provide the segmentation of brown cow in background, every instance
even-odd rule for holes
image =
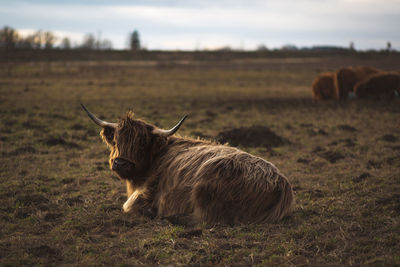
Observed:
[[[318,101],[320,100],[324,100],[337,99],[336,92],[334,85],[334,73],[330,72],[326,72],[326,73],[319,74],[315,79],[312,84],[312,93],[313,99]]]
[[[170,130],[162,130],[151,124],[134,118],[133,113],[128,113],[126,117],[118,123],[111,123],[100,120],[82,105],[82,107],[93,121],[103,128],[100,135],[111,150],[109,162],[111,167],[127,185],[128,199],[123,206],[123,210],[127,212],[132,210],[144,213],[149,213],[162,217],[181,215],[185,216],[192,223],[203,222],[208,224],[221,223],[231,224],[242,223],[276,222],[286,215],[291,209],[294,196],[289,182],[285,176],[271,163],[235,148],[206,141],[172,136],[180,127],[186,116],[174,127]]]
[[[400,74],[393,72],[387,72],[383,73],[379,73],[371,76],[367,79],[356,84],[354,88],[355,93],[358,98],[368,98],[381,99],[379,98],[387,99],[391,99],[397,96],[398,98],[400,91]]]
[[[354,92],[354,88],[355,84],[362,81],[366,79],[370,76],[377,73],[381,72],[380,70],[372,67],[362,66],[356,67],[345,67],[341,68],[336,72],[334,80],[334,84],[336,91],[336,97],[340,100],[344,100],[348,98],[350,93]]]

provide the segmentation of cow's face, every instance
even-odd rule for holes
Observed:
[[[135,164],[132,162],[119,156],[120,149],[115,145],[119,142],[115,138],[116,128],[105,127],[100,133],[104,142],[107,144],[111,151],[109,160],[110,168],[117,173],[120,178],[124,179],[128,179],[134,176],[134,172]]]
[[[156,127],[141,120],[134,119],[133,113],[128,113],[126,117],[118,123],[109,123],[101,120],[91,113],[82,105],[83,108],[94,122],[103,128],[101,134],[103,141],[107,144],[110,149],[110,156],[109,160],[110,168],[117,173],[120,178],[129,180],[134,184],[139,185],[143,183],[146,173],[165,147],[167,143],[167,138],[177,131],[186,117],[186,116],[174,127],[169,130],[163,130]]]
[[[110,149],[110,156],[109,160],[110,168],[118,174],[120,178],[130,180],[137,183],[142,183],[142,180],[146,172],[157,155],[162,149],[166,143],[166,138],[154,132],[153,134],[154,126],[133,118],[133,114],[130,113],[120,122],[116,128],[104,128],[101,132],[101,136]]]

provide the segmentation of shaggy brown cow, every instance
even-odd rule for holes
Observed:
[[[393,72],[387,72],[385,73],[380,73],[373,75],[366,80],[360,82],[355,85],[355,93],[358,98],[373,98],[377,99],[382,98],[387,99],[391,99],[399,95],[400,91],[400,74]]]
[[[325,100],[336,99],[336,93],[334,85],[334,74],[330,72],[326,72],[328,73],[323,73],[318,75],[315,79],[312,84],[312,91],[313,99],[318,101],[319,100]]]
[[[370,76],[377,73],[381,72],[380,70],[375,68],[364,66],[357,67],[345,67],[341,68],[336,72],[334,80],[337,99],[342,100],[346,100],[353,91],[354,93],[354,87],[356,83],[362,81],[366,79]]]
[[[172,136],[180,127],[186,116],[174,127],[170,130],[163,130],[142,120],[135,119],[133,113],[128,113],[126,117],[118,123],[111,123],[100,120],[82,105],[83,108],[94,122],[103,128],[101,135],[104,141],[109,147],[111,151],[109,161],[111,169],[117,173],[122,180],[126,182],[128,199],[123,206],[124,212],[133,211],[156,215],[162,217],[181,215],[192,223],[204,222],[208,224],[221,223],[229,224],[244,223],[276,222],[288,213],[291,209],[293,198],[292,188],[286,177],[271,163],[235,148],[206,141]]]

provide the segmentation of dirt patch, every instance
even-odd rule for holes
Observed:
[[[342,143],[344,147],[354,147],[356,144],[355,140],[348,138],[344,139],[340,139],[336,141],[334,141],[328,144],[330,146],[335,146],[341,143]]]
[[[118,219],[113,219],[111,225],[119,227],[126,227],[131,228],[137,225],[137,223],[123,219],[122,219],[116,218]]]
[[[321,135],[325,136],[329,134],[324,130],[319,128],[312,128],[314,129],[309,129],[308,132],[309,135],[312,136]]]
[[[367,168],[370,169],[378,169],[382,167],[382,163],[381,161],[369,160],[367,163]]]
[[[256,125],[256,126],[236,128],[226,131],[221,132],[216,136],[216,140],[222,143],[228,143],[233,146],[239,146],[239,145],[247,147],[269,147],[267,148],[282,146],[282,145],[290,143],[287,139],[279,136],[267,127],[261,126]]]
[[[380,206],[383,205],[390,205],[395,212],[400,213],[400,194],[394,194],[389,197],[383,198],[376,200],[376,204]]]
[[[328,151],[318,154],[321,155],[319,156],[327,160],[332,163],[336,163],[339,160],[345,158],[343,154],[339,152],[335,151]]]
[[[86,131],[86,135],[91,136],[95,136],[99,135],[99,131],[98,133],[97,131],[93,129],[89,129]]]
[[[9,156],[17,156],[25,154],[34,154],[38,152],[34,147],[30,146],[24,146],[16,149],[15,150],[8,153],[6,154]]]
[[[321,152],[325,150],[323,147],[319,146],[315,147],[312,151],[312,152],[317,153]]]
[[[301,127],[308,128],[310,127],[313,127],[313,124],[309,123],[302,123],[298,125]]]
[[[208,118],[209,117],[213,118],[217,116],[218,115],[214,112],[209,110],[206,110],[205,114]]]
[[[83,129],[87,128],[82,125],[78,123],[76,123],[70,127],[70,129],[75,130],[85,130]]]
[[[352,178],[352,180],[353,182],[358,183],[362,181],[371,176],[369,173],[363,173],[360,175]]]
[[[82,198],[79,196],[77,197],[66,198],[65,201],[67,204],[71,206],[72,205],[78,204],[83,202]]]
[[[185,231],[178,234],[178,237],[185,238],[200,237],[203,233],[202,229],[192,229]]]
[[[45,126],[35,121],[29,120],[27,121],[22,123],[22,125],[24,128],[33,129],[39,129],[43,130],[45,127]]]
[[[40,245],[42,246],[33,247],[28,249],[28,253],[32,254],[33,256],[40,257],[47,257],[51,256],[54,257],[54,256],[58,257],[60,253],[59,251],[46,245]]]
[[[58,212],[54,213],[50,212],[48,213],[44,216],[44,220],[50,222],[55,221],[60,218],[64,216],[63,215],[62,213],[56,213]]]
[[[309,193],[311,198],[321,198],[325,196],[324,192],[322,190],[318,189],[313,190],[311,189],[312,190],[308,190],[304,192]]]
[[[349,125],[344,124],[342,125],[338,125],[337,128],[344,131],[352,132],[356,132],[357,130],[357,129]]]
[[[310,163],[310,160],[309,160],[305,158],[298,158],[297,161],[298,163],[302,163],[306,164]]]
[[[28,195],[21,195],[17,196],[16,201],[17,202],[24,204],[24,206],[37,206],[41,204],[45,204],[49,202],[49,200],[45,197],[41,195],[37,194],[30,194]]]
[[[396,156],[386,158],[383,162],[390,165],[393,165],[400,162],[400,155],[396,155]]]
[[[65,178],[60,181],[64,184],[69,184],[75,181],[75,179],[73,178]]]
[[[48,146],[55,146],[59,145],[64,147],[67,148],[75,149],[79,149],[82,147],[78,144],[73,142],[69,142],[64,139],[60,137],[48,137],[48,138],[41,140],[41,142]]]
[[[397,137],[391,134],[388,134],[384,135],[380,138],[379,139],[386,142],[397,142],[398,138],[397,140]]]

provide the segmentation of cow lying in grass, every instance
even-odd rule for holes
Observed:
[[[354,87],[356,83],[361,82],[365,80],[372,75],[380,72],[380,70],[378,69],[366,66],[359,66],[355,67],[344,67],[339,69],[335,74],[334,80],[334,84],[336,92],[336,97],[340,100],[344,100],[348,99],[351,94],[354,94]]]
[[[102,127],[101,136],[111,150],[109,162],[111,169],[117,173],[122,180],[126,182],[128,199],[122,207],[125,212],[134,211],[144,213],[151,213],[159,217],[184,216],[189,222],[196,223],[203,222],[208,224],[221,223],[227,224],[273,222],[277,222],[291,210],[293,199],[292,187],[286,177],[271,163],[235,148],[206,141],[172,136],[180,127],[186,116],[174,127],[170,130],[163,130],[142,120],[135,119],[133,113],[129,113],[119,123],[110,123],[101,120],[91,113],[82,104],[83,108],[94,122]]]
[[[380,73],[373,75],[367,79],[356,84],[354,88],[355,93],[358,98],[388,99],[392,99],[399,96],[400,90],[400,74],[393,72],[387,72],[383,73]]]
[[[334,73],[330,72],[326,72],[318,75],[313,82],[312,87],[312,93],[313,99],[317,101],[324,100],[328,100],[335,99],[337,98],[336,93],[336,91],[334,85]]]

